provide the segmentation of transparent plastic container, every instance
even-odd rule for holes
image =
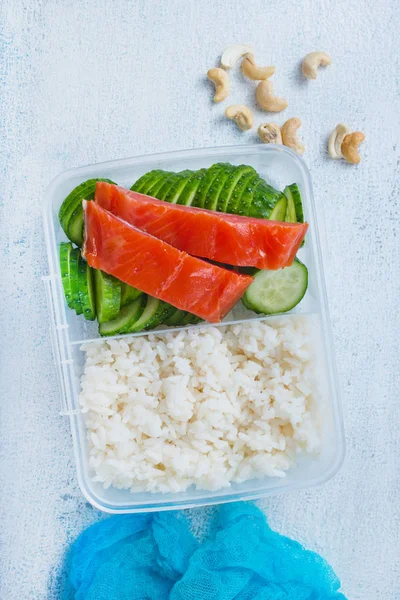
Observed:
[[[282,145],[251,145],[171,152],[113,161],[72,169],[61,174],[52,181],[46,192],[44,223],[50,274],[44,278],[50,318],[50,332],[60,389],[62,415],[68,416],[70,420],[79,484],[84,495],[90,503],[99,509],[112,513],[125,513],[187,508],[240,500],[249,500],[318,485],[330,479],[341,466],[344,456],[343,422],[340,404],[340,387],[338,383],[333,352],[326,293],[321,258],[321,248],[309,171],[299,156]],[[82,343],[100,339],[96,323],[86,321],[66,307],[59,268],[58,252],[59,242],[67,240],[58,222],[58,212],[63,200],[75,186],[89,178],[105,177],[129,188],[143,173],[156,168],[175,171],[212,166],[216,162],[251,165],[270,183],[279,189],[294,182],[298,184],[303,198],[305,217],[309,224],[305,247],[300,250],[298,256],[307,265],[309,272],[309,288],[303,300],[290,314],[314,314],[317,325],[319,365],[324,372],[325,391],[321,408],[321,452],[318,456],[302,457],[284,478],[271,477],[234,484],[228,489],[213,492],[191,488],[184,492],[164,494],[150,493],[136,493],[111,487],[105,490],[101,484],[92,481],[93,475],[88,464],[88,447],[84,419],[79,409],[80,379],[84,364],[84,353],[80,348]],[[276,317],[260,317],[238,305],[225,319],[224,323],[261,319],[272,319]]]

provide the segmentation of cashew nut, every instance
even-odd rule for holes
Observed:
[[[226,49],[223,53],[221,57],[221,66],[226,69],[229,69],[233,67],[241,57],[248,53],[253,53],[253,48],[249,45],[232,45]]]
[[[330,157],[334,159],[339,159],[343,158],[341,147],[344,139],[350,132],[350,130],[346,124],[340,123],[336,127],[332,132],[329,138],[328,147],[328,152]]]
[[[260,106],[264,109],[271,112],[280,112],[288,107],[288,103],[285,99],[276,97],[273,90],[273,83],[267,79],[260,82],[257,87],[256,94],[257,101]]]
[[[257,66],[253,53],[248,53],[245,57],[242,62],[242,71],[245,76],[252,80],[264,80],[272,76],[275,72],[275,67],[271,66],[267,67],[261,67]]]
[[[281,129],[283,144],[288,147],[292,149],[296,152],[301,155],[303,154],[305,149],[297,136],[297,130],[302,124],[301,120],[297,118],[291,118],[285,122]]]
[[[361,160],[358,152],[358,147],[365,139],[365,135],[361,132],[354,132],[345,136],[341,146],[341,151],[344,158],[350,163],[354,164],[358,164]]]
[[[261,123],[259,127],[257,132],[260,139],[263,143],[269,143],[282,144],[282,137],[280,128],[277,124],[273,123]]]
[[[208,78],[214,83],[215,87],[215,94],[213,100],[217,103],[222,101],[228,96],[230,88],[230,82],[228,74],[223,69],[219,68],[211,68],[207,73]]]
[[[318,66],[326,66],[331,64],[331,57],[327,53],[323,52],[311,52],[304,57],[302,64],[302,70],[305,77],[309,79],[317,79]]]
[[[243,105],[232,105],[227,107],[225,111],[225,116],[229,119],[233,120],[238,126],[242,131],[248,130],[252,128],[254,121],[253,113],[247,106]]]

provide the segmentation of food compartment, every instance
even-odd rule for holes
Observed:
[[[318,233],[309,174],[302,160],[283,146],[251,146],[168,153],[160,155],[117,161],[86,167],[62,174],[48,188],[45,223],[50,272],[48,283],[52,306],[52,328],[62,394],[62,410],[70,416],[80,487],[91,504],[109,512],[131,512],[195,506],[263,496],[317,484],[333,475],[342,461],[344,448],[339,399],[331,342],[322,270]],[[232,484],[229,488],[211,491],[190,488],[183,492],[165,493],[133,492],[111,486],[106,490],[100,482],[93,482],[93,470],[89,466],[89,451],[84,420],[79,404],[80,381],[84,364],[84,353],[80,348],[82,343],[99,340],[96,323],[86,321],[67,308],[64,301],[58,263],[58,244],[66,239],[58,221],[58,210],[65,196],[79,183],[91,177],[106,177],[128,188],[145,172],[157,168],[174,171],[208,167],[217,162],[229,162],[235,165],[248,164],[255,168],[268,182],[279,189],[294,182],[298,184],[303,198],[305,218],[309,225],[305,244],[298,253],[299,259],[306,264],[309,272],[308,289],[304,298],[288,315],[295,314],[313,315],[316,325],[316,340],[325,390],[321,397],[321,450],[319,455],[302,456],[283,478],[269,477]],[[246,321],[267,321],[277,317],[257,315],[238,303],[225,319],[224,324]],[[148,332],[140,332],[134,336],[147,336]],[[164,328],[156,334],[172,330]],[[208,324],[195,326],[208,328]]]

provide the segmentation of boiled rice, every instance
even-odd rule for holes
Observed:
[[[128,488],[133,491],[180,492],[193,485],[199,489],[214,490],[229,487],[231,483],[269,476],[283,477],[300,453],[317,453],[319,448],[318,419],[319,390],[316,375],[316,358],[312,335],[315,324],[310,316],[290,316],[220,327],[194,328],[189,330],[131,338],[123,338],[85,344],[86,359],[81,384],[80,405],[85,416],[89,445],[89,461],[95,480],[107,487]]]

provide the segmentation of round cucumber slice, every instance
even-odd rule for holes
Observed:
[[[83,315],[86,319],[91,321],[95,320],[96,316],[95,299],[93,279],[92,270],[88,263],[80,255],[78,266],[78,274],[79,296]]]
[[[147,297],[143,295],[130,304],[121,309],[116,318],[107,322],[104,322],[99,325],[99,332],[101,336],[115,335],[126,332],[124,331],[129,328],[131,324],[137,321],[142,313],[146,304]]]
[[[118,316],[121,304],[121,282],[115,278],[98,269],[95,269],[94,274],[97,320],[101,324],[113,320]]]
[[[277,270],[260,270],[254,277],[254,281],[247,289],[242,299],[243,304],[248,308],[258,313],[269,314],[274,314],[286,312],[294,308],[302,299],[306,292],[308,284],[308,271],[305,265],[296,258],[292,265],[283,269]]]
[[[70,271],[70,258],[71,252],[73,248],[71,242],[61,242],[59,250],[59,254],[61,277],[64,293],[65,299],[67,304],[69,308],[74,309],[74,299],[72,293],[72,287]]]

